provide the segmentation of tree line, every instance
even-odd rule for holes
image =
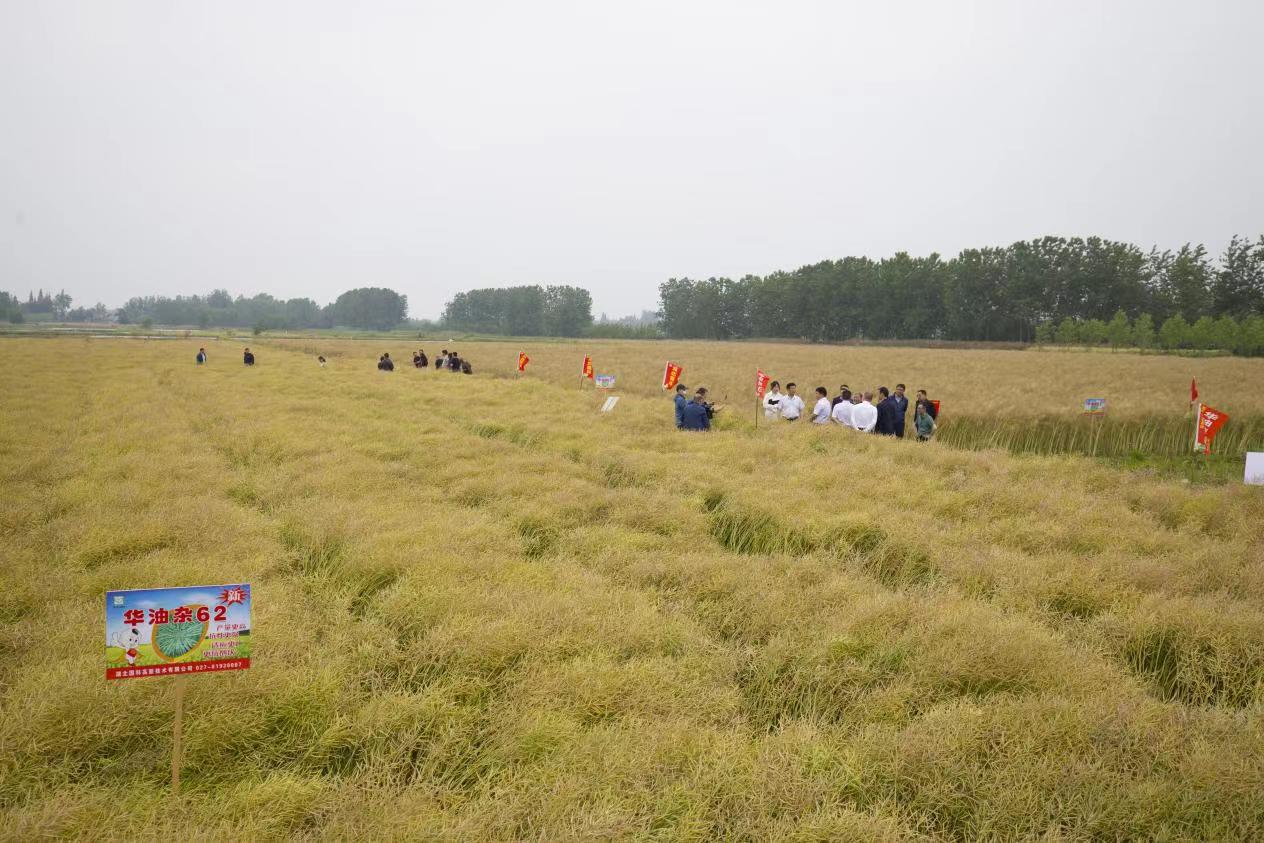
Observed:
[[[477,289],[459,293],[446,304],[441,321],[446,328],[477,333],[522,336],[552,336],[577,337],[586,335],[593,326],[591,294],[585,289],[564,285],[528,286]]]
[[[1047,237],[996,248],[968,249],[948,261],[935,254],[918,258],[902,252],[881,260],[852,256],[761,276],[704,279],[673,278],[659,286],[661,327],[668,337],[725,339],[753,337],[795,338],[811,341],[840,341],[853,338],[1031,342],[1055,332],[1064,323],[1111,322],[1120,311],[1131,325],[1145,316],[1161,327],[1177,316],[1187,325],[1228,317],[1239,323],[1264,315],[1264,235],[1254,241],[1235,236],[1216,262],[1202,245],[1186,245],[1176,251],[1143,250],[1132,244],[1098,238]],[[1175,347],[1187,347],[1203,335],[1196,331]]]
[[[63,291],[53,296],[42,291],[30,293],[26,303],[7,293],[0,292],[0,317],[12,322],[22,322],[28,315],[37,320],[43,315],[56,321],[83,322],[117,321],[121,324],[150,324],[251,328],[259,330],[344,327],[368,330],[389,330],[403,322],[407,314],[407,297],[387,288],[360,288],[344,292],[332,303],[323,307],[307,297],[282,300],[265,293],[250,297],[232,297],[226,290],[216,290],[206,295],[134,297],[115,312],[100,303],[90,308],[71,308],[72,298]]]

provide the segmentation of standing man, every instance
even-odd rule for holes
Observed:
[[[710,431],[710,413],[705,402],[707,392],[706,388],[699,388],[691,401],[687,402],[683,408],[681,429],[691,431]]]
[[[201,365],[207,362],[207,356],[205,348],[200,348],[196,358],[197,365]]]
[[[818,386],[816,389],[817,400],[814,406],[812,419],[811,420],[813,424],[825,425],[829,424],[831,416],[831,407],[827,389],[823,386]]]
[[[685,396],[688,388],[683,384],[677,383],[674,400],[675,408],[675,421],[677,429],[683,429],[684,425],[684,411],[687,404],[689,403]]]
[[[794,421],[800,418],[805,408],[804,400],[796,394],[797,385],[792,382],[787,384],[787,390],[786,395],[781,404],[782,408],[781,412],[782,418],[788,421]]]
[[[853,427],[852,416],[853,403],[852,400],[852,394],[849,389],[844,388],[837,404],[835,404],[832,410],[832,417],[834,421],[849,429]]]
[[[876,407],[878,415],[874,431],[881,435],[894,435],[894,410],[891,404],[889,390],[885,387],[879,387],[878,392],[880,399]]]
[[[832,399],[831,404],[832,407],[836,407],[840,403],[846,401],[850,401],[851,392],[847,384],[843,384],[840,388],[839,395]]]
[[[867,433],[873,431],[878,421],[878,409],[872,404],[873,392],[866,392],[860,402],[852,406],[852,414],[853,426],[856,430]]]
[[[894,414],[894,435],[898,438],[904,438],[906,418],[909,402],[905,394],[906,386],[902,383],[898,383],[895,388],[895,392],[890,398]]]
[[[249,366],[255,365],[255,357],[248,347],[244,349],[243,360],[244,365]]]

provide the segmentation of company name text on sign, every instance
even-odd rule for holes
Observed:
[[[105,655],[107,680],[245,669],[250,667],[251,587],[248,583],[223,585],[112,591],[106,593]]]

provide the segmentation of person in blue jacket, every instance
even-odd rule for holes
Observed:
[[[682,429],[689,431],[709,431],[711,426],[711,410],[706,403],[707,389],[699,388],[691,401],[686,403],[683,412]]]
[[[687,391],[687,387],[681,383],[676,386],[676,391],[674,399],[675,411],[675,421],[677,429],[683,429],[684,409],[689,402],[684,395]]]

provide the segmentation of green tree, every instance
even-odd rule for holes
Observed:
[[[1106,323],[1099,319],[1091,319],[1082,323],[1080,332],[1081,336],[1081,340],[1084,344],[1094,346],[1103,344],[1107,339],[1108,335],[1108,331]]]
[[[330,307],[331,315],[334,324],[366,330],[390,330],[403,322],[407,314],[407,297],[387,288],[358,288],[344,292]]]
[[[1208,349],[1216,347],[1215,321],[1210,316],[1204,315],[1194,322],[1187,335],[1187,344],[1196,349]]]
[[[1238,347],[1240,328],[1238,322],[1230,316],[1224,315],[1215,320],[1211,333],[1212,348],[1232,352]]]
[[[1107,327],[1107,338],[1112,348],[1117,349],[1130,345],[1133,338],[1132,330],[1127,317],[1122,309],[1117,311]]]
[[[1133,326],[1132,344],[1141,349],[1148,349],[1154,347],[1156,340],[1154,321],[1150,314],[1144,312],[1136,320]]]
[[[1056,331],[1056,339],[1059,344],[1068,345],[1072,345],[1081,341],[1081,337],[1080,326],[1075,319],[1066,316],[1059,325]]]
[[[1164,349],[1174,350],[1182,347],[1188,342],[1190,329],[1188,324],[1179,312],[1165,320],[1159,330],[1158,338],[1161,345]]]

